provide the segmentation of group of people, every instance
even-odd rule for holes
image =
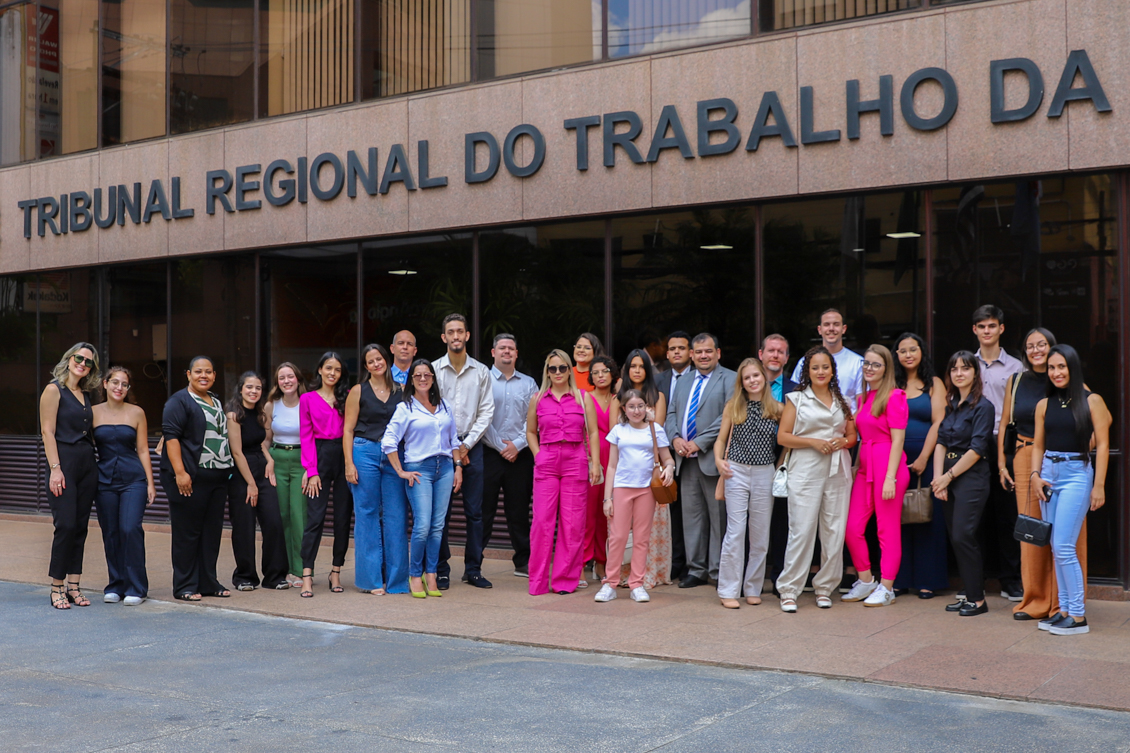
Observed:
[[[529,594],[570,594],[600,579],[596,602],[611,602],[625,585],[632,601],[648,602],[651,588],[676,581],[681,589],[713,584],[725,609],[760,604],[767,573],[784,612],[796,613],[801,592],[813,590],[818,608],[830,608],[836,590],[842,601],[883,608],[911,590],[925,600],[948,587],[947,538],[953,549],[964,588],[946,610],[966,617],[986,613],[981,522],[987,511],[995,518],[1002,596],[1016,602],[1013,616],[1061,636],[1085,632],[1085,515],[1103,504],[1111,417],[1101,397],[1086,390],[1079,355],[1041,327],[1027,333],[1022,362],[1003,351],[1004,312],[984,305],[972,315],[979,349],[954,353],[937,376],[920,336],[905,332],[891,349],[872,343],[861,356],[845,347],[843,315],[831,308],[819,318],[820,345],[809,349],[788,377],[789,343],[773,334],[735,372],[720,365],[721,345],[711,333],[673,332],[667,339],[667,370],[659,371],[646,350],[632,350],[620,368],[593,333],[579,335],[571,354],[553,349],[544,359],[540,384],[517,370],[518,340],[505,332],[493,338],[490,367],[467,354],[467,319],[452,313],[442,323],[446,354],[435,362],[417,358],[415,337],[398,332],[390,349],[375,343],[362,349],[363,379],[351,386],[344,357],[331,351],[320,358],[308,385],[295,363],[279,363],[269,384],[255,372],[244,372],[226,404],[212,390],[217,372],[211,359],[200,355],[189,362],[186,387],[171,396],[163,411],[159,476],[170,504],[174,597],[184,600],[231,596],[216,574],[225,507],[231,520],[235,589],[292,588],[313,597],[315,565],[332,498],[333,546],[328,588],[338,594],[354,516],[355,586],[368,593],[437,597],[451,585],[448,533],[452,494],[461,492],[466,524],[463,583],[490,589],[481,567],[501,492],[516,576],[529,578]],[[147,594],[142,514],[155,495],[144,411],[127,401],[131,374],[113,365],[102,376],[95,347],[79,342],[64,355],[40,401],[55,530],[50,569],[53,607],[88,606],[79,584],[89,513],[96,503],[110,572],[103,600],[139,605]],[[1018,513],[1051,522],[1051,548],[1018,544],[1011,532]],[[903,499],[922,499],[925,486],[929,522],[902,524]],[[867,528],[874,519],[879,555],[875,571]],[[262,532],[261,579],[256,567],[256,523]]]

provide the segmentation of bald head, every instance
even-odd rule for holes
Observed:
[[[396,366],[403,371],[407,371],[417,353],[416,338],[410,331],[403,330],[395,334],[391,349]]]

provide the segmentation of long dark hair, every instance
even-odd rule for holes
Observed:
[[[265,389],[264,380],[256,371],[250,370],[240,374],[232,394],[225,406],[225,411],[232,414],[235,421],[240,422],[246,417],[248,409],[243,405],[242,390],[248,378],[257,378]],[[260,426],[265,426],[266,420],[263,405],[266,400],[266,390],[264,389],[259,401],[255,405],[252,410]]]
[[[442,398],[438,384],[435,371],[430,361],[423,358],[418,358],[412,362],[408,370],[408,379],[404,389],[406,399],[410,400],[415,398],[417,390],[413,377],[416,369],[420,366],[426,367],[433,378],[431,385],[427,393],[427,397],[430,403],[438,408],[442,407]]]
[[[1050,367],[1050,359],[1054,354],[1064,358],[1069,373],[1069,381],[1065,390],[1057,389],[1049,378],[1047,382],[1047,396],[1050,402],[1053,397],[1062,400],[1067,399],[1073,416],[1075,429],[1075,441],[1078,451],[1085,457],[1089,457],[1091,439],[1093,428],[1089,404],[1087,400],[1082,365],[1077,351],[1070,345],[1060,344],[1049,349],[1048,358]]]
[[[840,406],[845,416],[849,419],[853,418],[853,413],[847,401],[843,396],[839,386],[836,362],[830,351],[822,345],[810,348],[805,354],[802,362],[801,381],[795,391],[804,391],[812,385],[809,367],[810,359],[816,355],[826,355],[831,363],[832,373],[829,388],[833,396]]]
[[[983,396],[983,384],[980,373],[979,365],[975,355],[971,351],[962,350],[953,354],[947,362],[944,379],[947,390],[947,402],[955,411],[959,406],[961,402],[960,390],[952,384],[950,376],[951,372],[959,363],[974,370],[974,380],[967,401],[968,406],[975,406]]]
[[[385,385],[391,394],[396,391],[400,387],[392,377],[391,368],[393,364],[392,358],[388,350],[383,345],[372,343],[367,345],[362,349],[360,367],[359,384],[364,384],[372,379],[373,375],[368,371],[367,364],[367,355],[376,350],[381,355],[386,365],[386,370],[384,376]]]
[[[648,406],[654,408],[657,403],[660,393],[657,386],[654,369],[650,357],[645,350],[636,348],[627,355],[621,369],[621,385],[617,398],[622,406],[626,403],[628,390],[637,389]],[[631,365],[636,357],[641,358],[645,373],[644,380],[638,388],[633,387],[629,374]]]
[[[348,379],[349,379],[348,368],[344,359],[339,353],[331,351],[322,355],[315,368],[310,384],[311,391],[318,391],[322,385],[320,370],[328,360],[337,360],[341,366],[342,372],[341,376],[334,386],[335,408],[340,414],[344,416],[344,409],[349,390]]]
[[[1033,367],[1028,358],[1027,351],[1027,343],[1029,338],[1034,334],[1038,333],[1044,336],[1048,343],[1049,347],[1049,358],[1052,349],[1057,345],[1057,341],[1054,335],[1048,329],[1041,327],[1035,327],[1026,333],[1020,344],[1021,359],[1026,371],[1032,371]]]
[[[928,354],[924,340],[916,333],[904,332],[894,340],[896,355],[894,361],[895,384],[898,388],[905,390],[907,386],[908,376],[905,368],[897,356],[897,349],[905,339],[912,339],[918,346],[922,355],[917,370],[917,375],[924,385],[924,392],[930,395],[936,373],[931,358]]]

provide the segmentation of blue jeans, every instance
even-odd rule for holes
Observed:
[[[1043,519],[1052,523],[1051,547],[1054,559],[1061,611],[1075,617],[1085,617],[1085,583],[1076,548],[1082,526],[1090,505],[1090,497],[1093,485],[1093,467],[1080,454],[1070,453],[1045,452],[1040,476],[1053,485],[1048,500],[1040,504]]]
[[[405,463],[404,471],[420,473],[420,479],[406,489],[413,514],[409,568],[409,577],[421,577],[424,572],[436,573],[445,519],[451,497],[454,477],[454,465],[450,456],[436,455],[422,461]]]
[[[108,594],[112,593],[122,596],[146,597],[148,588],[145,558],[144,532],[142,522],[147,500],[147,483],[143,481],[127,484],[101,485],[97,494],[96,503],[106,556],[109,583],[103,591]]]
[[[354,536],[355,560],[355,584],[359,589],[368,590],[383,588],[389,593],[408,593],[407,500],[404,481],[399,478],[378,442],[359,437],[354,439],[352,449],[353,463],[357,470],[359,484],[350,484],[353,492],[355,521]]]

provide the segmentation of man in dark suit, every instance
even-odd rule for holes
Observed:
[[[667,362],[670,368],[657,374],[657,387],[664,396],[666,405],[671,406],[671,396],[677,383],[686,375],[693,372],[691,360],[691,336],[682,330],[671,333],[667,338]],[[670,505],[670,511],[672,539],[672,560],[671,579],[677,582],[686,574],[686,552],[683,532],[681,492],[677,492],[677,500]],[[665,422],[665,416],[656,419]]]
[[[774,398],[783,403],[786,395],[793,391],[797,386],[784,371],[789,359],[789,343],[783,335],[774,333],[767,336],[763,341],[758,355],[770,380],[771,388]],[[769,574],[774,584],[783,569],[785,551],[788,538],[788,507],[786,498],[775,498],[770,527],[770,541]]]
[[[688,573],[680,583],[680,588],[696,587],[717,580],[722,538],[724,534],[726,517],[724,503],[715,499],[715,491],[719,476],[713,453],[713,445],[720,432],[724,407],[732,394],[736,373],[719,365],[720,353],[717,338],[708,333],[701,333],[692,340],[692,358],[695,370],[679,380],[673,392],[665,427],[675,453],[682,503],[682,517]]]

